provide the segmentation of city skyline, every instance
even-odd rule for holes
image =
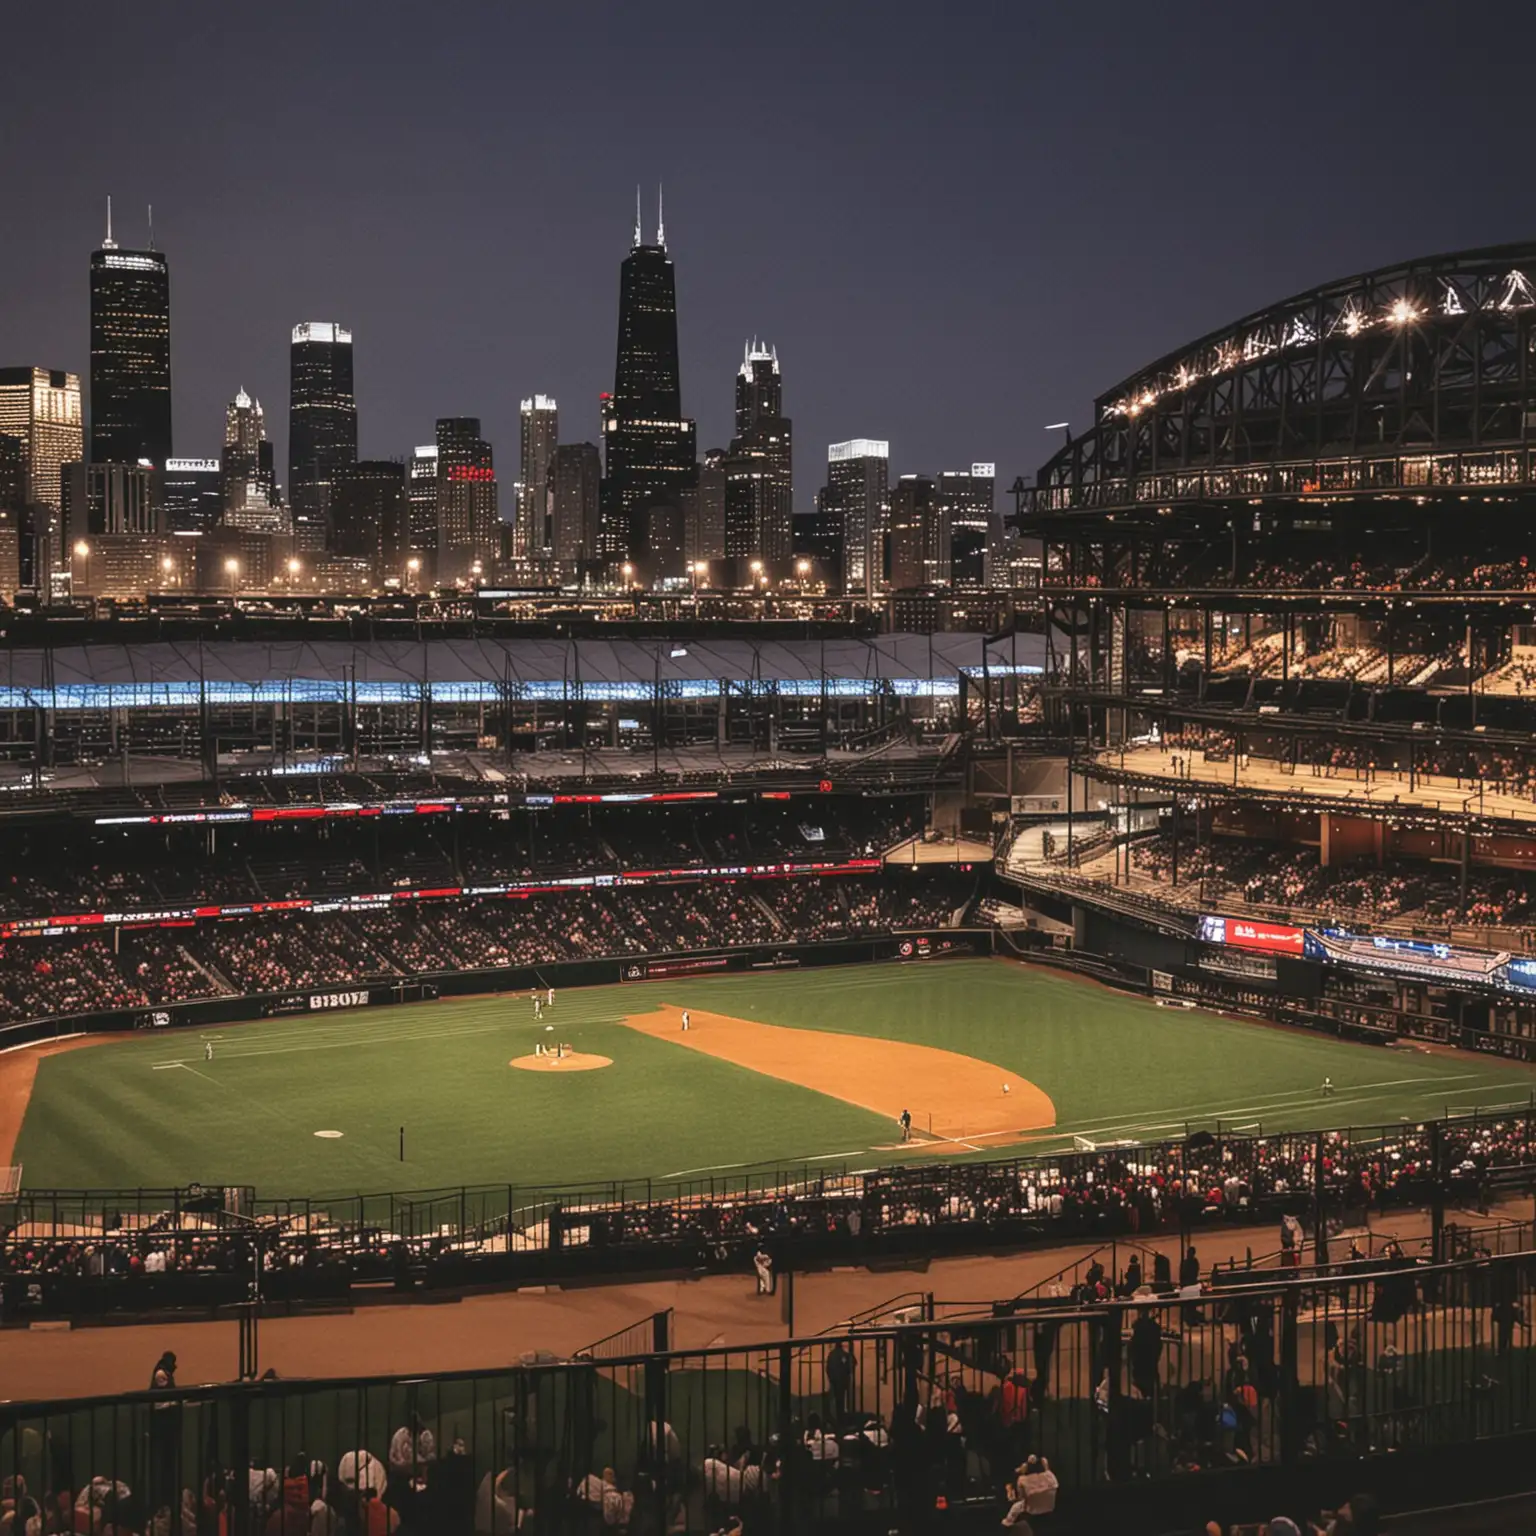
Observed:
[[[694,387],[732,367],[745,334],[772,335],[795,379],[794,414],[804,457],[860,434],[891,441],[893,474],[997,461],[1000,482],[1036,471],[1055,445],[1047,423],[1086,424],[1095,391],[1186,337],[1336,273],[1517,236],[1502,189],[1519,170],[1509,105],[1475,91],[1475,29],[1443,39],[1445,111],[1484,125],[1477,157],[1400,102],[1389,81],[1414,77],[1430,8],[1410,3],[1391,29],[1336,8],[1315,11],[1331,47],[1310,48],[1305,25],[1273,27],[1251,16],[1222,29],[1126,9],[1112,28],[1020,7],[962,5],[945,18],[944,69],[936,69],[925,13],[900,3],[867,17],[785,2],[772,29],[701,6],[672,5],[659,15],[485,15],[468,27],[420,27],[418,12],[382,4],[368,29],[337,7],[289,8],[277,0],[260,22],[166,6],[163,28],[114,11],[95,16],[85,43],[66,18],[23,12],[0,68],[15,122],[49,122],[53,151],[14,163],[7,212],[29,236],[0,252],[0,324],[8,363],[89,372],[81,271],[111,194],[121,244],[144,244],[147,203],[175,275],[174,398],[178,457],[216,453],[224,405],[240,383],[268,404],[278,464],[287,464],[283,335],[307,316],[332,316],[359,335],[360,455],[407,454],[441,415],[475,414],[510,465],[520,399],[539,391],[560,399],[566,436],[595,441],[615,316],[611,263],[625,245],[635,182],[667,184],[668,235],[678,262],[682,362],[701,449],[729,441],[731,398]],[[1286,125],[1251,102],[1258,59],[1268,79],[1304,78],[1319,110]],[[1210,146],[1184,193],[1147,171],[1147,135]],[[746,77],[760,80],[781,126],[770,136],[727,135]],[[1394,121],[1402,143],[1372,166],[1370,197],[1343,142]],[[569,61],[562,71],[524,71],[514,97],[492,87],[506,52]],[[69,59],[78,103],[60,113],[53,77],[24,60]],[[1201,186],[1222,188],[1208,215],[1190,219]],[[806,511],[814,484],[801,476],[795,506]],[[1458,186],[1453,199],[1422,197],[1435,184]],[[1210,132],[1237,113],[1245,133]],[[908,92],[921,111],[889,111]],[[310,45],[292,49],[291,17]]]

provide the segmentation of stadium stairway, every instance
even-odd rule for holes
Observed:
[[[183,945],[176,945],[176,952],[189,966],[207,978],[215,995],[221,994],[238,995],[238,990],[230,982],[209,963],[196,957]]]
[[[765,916],[772,925],[775,933],[788,935],[789,931],[783,921],[763,899],[760,895],[753,891],[749,891],[748,895],[750,900]]]

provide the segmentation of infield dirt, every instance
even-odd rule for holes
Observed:
[[[771,1025],[690,1009],[690,1029],[681,1029],[682,1009],[669,1005],[654,1012],[627,1017],[623,1024],[640,1032],[871,1111],[895,1122],[905,1108],[912,1113],[914,1146],[1003,1145],[1056,1124],[1053,1101],[1038,1086],[991,1062],[929,1046],[859,1035]]]

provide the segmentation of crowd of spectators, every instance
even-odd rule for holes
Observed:
[[[951,925],[975,894],[974,878],[920,866],[877,876],[727,880],[619,885],[471,901],[411,902],[343,912],[284,912],[169,927],[116,930],[116,941],[102,934],[13,939],[0,945],[0,1021],[156,1006],[204,997],[395,982],[423,975],[737,946],[791,943]]]
[[[276,900],[332,894],[361,894],[400,888],[502,882],[552,875],[765,864],[796,860],[874,857],[923,829],[922,801],[906,797],[798,796],[793,801],[661,806],[581,806],[458,817],[319,821],[219,827],[212,840],[202,827],[7,831],[0,847],[0,918]]]
[[[1049,564],[1044,574],[1044,585],[1110,586],[1189,589],[1237,587],[1277,591],[1321,591],[1440,592],[1529,591],[1536,587],[1536,574],[1527,555],[1491,559],[1485,554],[1460,556],[1420,555],[1383,559],[1379,552],[1335,548],[1301,552],[1261,547],[1242,555],[1234,568],[1231,545],[1201,541],[1182,545],[1172,542],[1142,553],[1134,565],[1127,556],[1109,576],[1075,577],[1065,566]]]
[[[1459,871],[1449,866],[1397,859],[1381,864],[1359,859],[1322,866],[1317,848],[1247,839],[1209,838],[1202,841],[1183,835],[1178,846],[1180,881],[1203,882],[1203,896],[1221,895],[1253,905],[1379,921],[1405,918],[1440,924],[1456,921],[1469,926],[1519,927],[1528,925],[1536,913],[1536,884],[1524,871],[1481,868],[1469,870],[1466,904],[1462,907]],[[1132,847],[1133,868],[1161,883],[1170,880],[1174,861],[1172,834],[1166,830]]]

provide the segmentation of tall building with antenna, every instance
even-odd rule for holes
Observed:
[[[131,464],[146,461],[160,471],[173,453],[172,428],[169,271],[165,256],[153,248],[152,222],[145,250],[123,248],[113,239],[111,200],[108,200],[106,238],[90,260],[90,339],[89,456],[92,461]]]
[[[675,277],[665,240],[663,208],[659,197],[655,243],[644,241],[638,190],[632,249],[622,264],[614,390],[604,403],[603,433],[605,460],[602,502],[603,554],[639,559],[643,552],[670,561],[673,551],[652,549],[649,537],[653,520],[658,528],[681,527],[682,503],[697,474],[695,422],[682,417]],[[681,566],[681,543],[674,555]]]

